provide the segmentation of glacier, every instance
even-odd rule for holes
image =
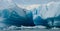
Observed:
[[[11,1],[8,0],[4,1],[6,0],[1,0],[0,9],[0,19],[1,17],[0,22],[2,23],[0,23],[4,28],[6,24],[8,26],[14,25],[17,26],[22,26],[20,25],[25,26],[33,26],[37,25],[35,26],[39,25],[48,26],[46,27],[53,26],[60,26],[59,23],[60,25],[60,8],[59,10],[60,6],[59,8],[60,3],[58,2],[51,2],[47,4],[37,4],[31,5],[23,6],[16,4],[11,0]],[[3,3],[4,3],[4,4],[3,5]]]

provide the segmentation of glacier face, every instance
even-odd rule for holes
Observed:
[[[41,5],[40,3],[39,5],[29,5],[25,7],[24,5],[23,8],[22,7],[20,7],[13,3],[13,2],[9,2],[9,0],[8,1],[6,0],[6,1],[3,1],[4,4],[1,3],[1,5],[0,5],[2,8],[0,8],[1,14],[0,15],[2,17],[1,20],[5,20],[5,18],[7,18],[10,19],[10,21],[7,21],[5,22],[7,24],[7,23],[10,23],[11,24],[14,23],[13,25],[16,25],[17,24],[17,27],[18,25],[30,25],[33,26],[34,24],[39,24],[40,25],[40,24],[43,24],[43,25],[46,24],[47,22],[46,23],[44,22],[45,20],[43,21],[43,19],[48,19],[49,18],[60,16],[60,9],[59,9],[60,7],[59,7],[60,3],[59,2],[52,2],[53,3],[43,4]],[[8,4],[7,2],[9,2]],[[50,24],[52,24],[51,22]],[[17,12],[15,13],[15,12]],[[19,20],[17,21],[17,20]],[[35,20],[33,21],[33,20]],[[2,0],[1,0],[2,1]],[[11,3],[12,3],[12,4]],[[5,5],[4,5],[5,4]],[[51,20],[50,21],[51,21]],[[33,22],[34,22],[34,23]],[[43,22],[44,22],[44,23]],[[4,25],[5,25],[5,24]]]

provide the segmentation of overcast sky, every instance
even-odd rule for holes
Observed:
[[[0,0],[0,8],[2,8],[6,7],[10,5],[13,5],[12,1],[13,2],[19,5],[27,5],[38,4],[44,4],[54,1],[60,1],[60,0]]]
[[[17,3],[17,4],[23,4],[23,5],[27,5],[27,4],[45,4],[51,2],[51,1],[60,1],[60,0],[12,0],[12,1],[14,1],[15,3]],[[2,1],[7,1],[7,0],[0,0],[0,2]],[[10,2],[11,0],[8,0]],[[1,3],[0,4],[1,4]]]
[[[60,1],[60,0],[14,0],[16,3],[21,4],[45,4],[52,1]]]

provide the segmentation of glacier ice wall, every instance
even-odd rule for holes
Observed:
[[[1,0],[1,4],[0,5],[1,7],[0,7],[0,17],[3,17],[0,20],[5,20],[5,18],[9,18],[9,17],[12,17],[10,19],[12,20],[12,23],[11,24],[14,22],[15,23],[14,26],[15,24],[21,25],[19,23],[23,23],[23,25],[27,25],[28,24],[28,25],[33,25],[33,19],[35,22],[39,22],[37,24],[39,24],[40,22],[44,24],[45,22],[43,21],[43,19],[52,18],[52,17],[57,17],[57,16],[60,16],[60,6],[59,5],[60,5],[60,3],[59,2],[52,2],[47,4],[38,4],[39,5],[35,4],[35,5],[29,5],[29,6],[26,6],[27,7],[23,6],[23,9],[22,6],[21,7],[17,6],[14,2],[7,0],[5,1],[5,0]],[[14,12],[16,12],[17,13],[16,16]],[[6,21],[6,23],[9,23],[9,21],[8,22]],[[26,21],[26,19],[28,20]],[[12,16],[9,16],[12,15]],[[17,15],[17,14],[19,14]],[[19,17],[19,16],[21,16]],[[13,21],[13,20],[15,20]],[[38,21],[38,20],[40,20]],[[41,21],[42,20],[42,22]],[[23,21],[21,22],[21,21]],[[12,18],[13,17],[13,18]],[[12,19],[11,19],[12,18]],[[18,21],[17,20],[18,20]],[[36,20],[36,21],[35,21]],[[11,22],[11,21],[10,21]],[[15,22],[16,22],[16,23]],[[44,22],[44,23],[43,23]],[[5,25],[5,24],[4,25]]]

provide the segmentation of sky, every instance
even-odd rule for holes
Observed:
[[[60,1],[60,0],[15,0],[13,1],[19,4],[24,4],[22,5],[27,4],[45,4],[52,1]]]
[[[32,4],[36,5],[41,4],[46,4],[53,1],[60,1],[60,0],[0,0],[0,9],[5,8],[3,7],[8,7],[10,5],[15,5],[11,2],[17,3],[16,4],[24,6],[25,5],[34,5]]]
[[[17,4],[23,5],[27,5],[36,4],[46,4],[52,1],[60,1],[60,0],[12,0],[13,1]],[[0,0],[0,2],[4,1],[9,1],[10,3],[11,0]],[[1,4],[2,3],[0,3],[0,4]]]

